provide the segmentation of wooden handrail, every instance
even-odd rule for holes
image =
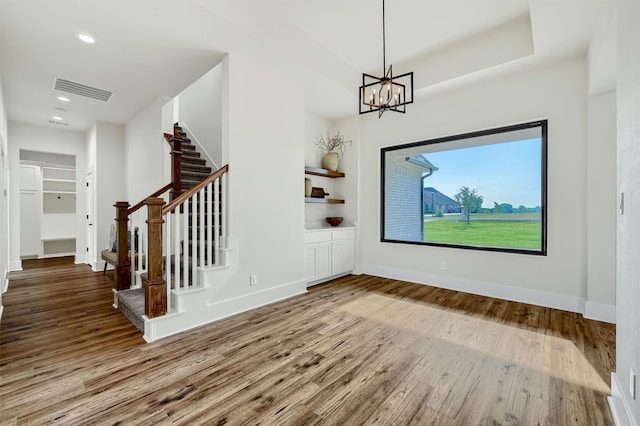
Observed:
[[[185,192],[165,206],[162,211],[162,214],[165,215],[172,211],[181,205],[185,201],[203,188],[211,182],[215,180],[221,176],[228,171],[229,166],[226,165],[221,168],[190,189],[186,192]]]
[[[142,200],[127,210],[127,215],[130,215],[138,210],[145,205],[146,201],[150,198],[154,198],[157,197],[163,193],[173,188],[173,183],[169,183]]]

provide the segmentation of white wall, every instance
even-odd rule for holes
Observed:
[[[178,120],[183,127],[199,144],[204,157],[213,161],[212,169],[216,170],[222,166],[222,114],[222,64],[218,65],[188,87],[179,95],[178,110]]]
[[[587,280],[587,316],[593,315],[597,317],[604,314],[607,307],[615,306],[616,210],[616,102],[616,93],[614,92],[589,97],[588,112],[587,181]],[[615,310],[605,314],[615,319]]]
[[[227,145],[229,154],[229,229],[233,241],[237,241],[237,264],[230,279],[217,289],[215,296],[218,301],[264,291],[264,303],[273,295],[268,291],[278,288],[288,288],[284,293],[290,295],[306,287],[304,281],[303,236],[304,224],[303,167],[305,151],[304,102],[302,90],[287,82],[286,76],[267,66],[256,56],[242,52],[228,55],[229,98],[228,111],[229,116]],[[281,87],[277,108],[265,108],[255,100],[254,93],[260,93],[264,87]],[[258,287],[249,287],[249,274],[258,275]]]
[[[640,286],[637,281],[640,276],[640,221],[637,216],[640,211],[640,104],[640,52],[637,43],[640,38],[640,1],[620,0],[618,4],[618,47],[617,60],[618,82],[617,86],[618,142],[617,159],[618,171],[617,184],[619,193],[624,193],[624,214],[617,214],[617,241],[616,288],[617,292],[616,365],[616,373],[621,385],[619,394],[633,419],[632,424],[640,424],[640,396],[632,400],[629,390],[629,372],[632,368],[638,375],[640,371],[640,340],[637,333],[640,328],[640,310],[638,306],[640,299]]]
[[[409,108],[406,115],[387,113],[381,119],[366,116],[362,119],[360,173],[360,217],[358,262],[363,272],[395,277],[473,292],[581,312],[590,293],[587,289],[587,242],[588,226],[586,210],[588,197],[587,178],[587,69],[585,59],[574,59],[451,90],[423,98]],[[548,117],[548,256],[537,256],[385,243],[380,243],[379,224],[380,147],[529,121]],[[593,294],[598,294],[598,300],[610,303],[611,287],[606,281],[602,290],[593,282]],[[612,165],[603,164],[598,173],[610,178],[615,171]],[[446,271],[440,269],[441,260],[447,263]]]
[[[92,192],[93,200],[93,238],[94,246],[92,252],[94,257],[88,261],[94,270],[101,270],[104,264],[100,257],[100,251],[108,246],[110,229],[116,216],[116,212],[113,206],[117,201],[127,201],[125,182],[124,139],[124,126],[119,124],[97,121],[87,133],[87,150],[89,154],[89,163],[84,172],[84,179],[86,183],[86,174],[92,169],[94,177],[94,183]]]
[[[83,218],[86,213],[86,201],[85,172],[87,164],[85,134],[78,132],[55,129],[24,124],[19,122],[9,121],[8,126],[9,170],[12,177],[10,189],[10,270],[21,270],[20,251],[20,205],[19,201],[20,184],[19,180],[20,150],[24,149],[34,151],[59,153],[76,157],[76,214],[78,218]],[[78,220],[76,227],[76,262],[85,262],[86,244],[86,228],[84,220]]]
[[[125,130],[125,140],[124,151],[126,183],[126,189],[125,200],[133,205],[170,182],[164,179],[165,174],[163,169],[166,163],[166,157],[168,153],[168,144],[163,137],[162,106],[170,100],[166,96],[158,99],[141,111],[131,120],[127,124]]]
[[[97,127],[95,123],[86,133],[86,141],[87,163],[85,173],[87,179],[90,172],[93,176],[93,186],[88,192],[88,198],[87,202],[91,204],[92,223],[94,224],[87,232],[92,234],[87,235],[87,243],[92,245],[87,256],[87,262],[95,272],[105,265],[100,258],[100,250],[103,248],[99,245],[98,238],[99,229],[105,225],[101,226],[96,219],[97,213],[96,209],[98,204],[97,199],[99,187],[96,183],[97,164]]]
[[[0,318],[1,320],[3,310],[2,295],[7,289],[8,285],[9,259],[9,229],[8,220],[9,216],[8,189],[8,157],[7,134],[7,121],[1,81],[0,77]]]

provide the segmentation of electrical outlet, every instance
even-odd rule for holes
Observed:
[[[441,261],[441,265],[440,263],[441,270],[445,270],[447,269],[447,265],[445,261]]]
[[[636,375],[633,369],[631,368],[630,367],[629,387],[630,394],[632,399],[636,400]]]
[[[257,275],[250,275],[250,286],[254,286],[257,285]]]

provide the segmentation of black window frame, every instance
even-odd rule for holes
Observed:
[[[380,148],[380,167],[381,175],[380,198],[380,242],[385,243],[403,244],[471,250],[522,254],[526,255],[547,256],[547,244],[548,206],[547,202],[548,160],[548,119],[539,120],[453,135]],[[540,250],[516,248],[455,244],[425,241],[419,241],[397,240],[385,238],[385,214],[386,196],[385,192],[386,184],[385,177],[386,153],[397,150],[473,138],[514,131],[529,129],[529,128],[540,127],[541,133],[541,234],[541,246]]]

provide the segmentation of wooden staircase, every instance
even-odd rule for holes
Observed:
[[[182,154],[180,166],[181,190],[187,190],[192,188],[212,173],[212,168],[206,165],[206,159],[202,158],[200,153],[187,135],[177,123],[174,126],[174,130],[173,139],[181,139],[181,146]]]
[[[172,154],[173,160],[171,202],[211,176],[212,168],[207,166],[207,162],[180,126],[176,122],[173,135],[165,134],[165,138],[173,148]],[[185,274],[183,265],[187,265],[187,269],[191,269],[194,261],[200,267],[200,248],[199,239],[202,234],[207,242],[208,234],[207,229],[213,225],[212,212],[207,211],[209,204],[204,196],[202,202],[192,203],[190,207],[181,206],[181,210],[188,219],[188,229],[186,239],[180,242],[181,252],[178,256],[181,262],[173,262],[174,255],[170,256],[172,260],[169,274],[172,289],[192,285],[193,276],[188,274],[188,278],[186,284],[184,280]],[[145,313],[145,289],[137,287],[118,291],[115,294],[116,299],[115,303],[120,311],[131,321],[134,326],[144,333],[144,321],[142,317]],[[201,210],[204,210],[204,226],[195,231],[192,221],[194,211],[198,216]],[[144,282],[148,279],[148,272],[143,272],[140,279]],[[164,260],[162,266],[162,276],[167,276]],[[194,236],[198,239],[195,245],[195,254],[193,240]],[[180,281],[176,282],[176,275],[180,276]],[[205,244],[205,258],[208,251]],[[180,272],[176,274],[176,268],[180,268]]]

